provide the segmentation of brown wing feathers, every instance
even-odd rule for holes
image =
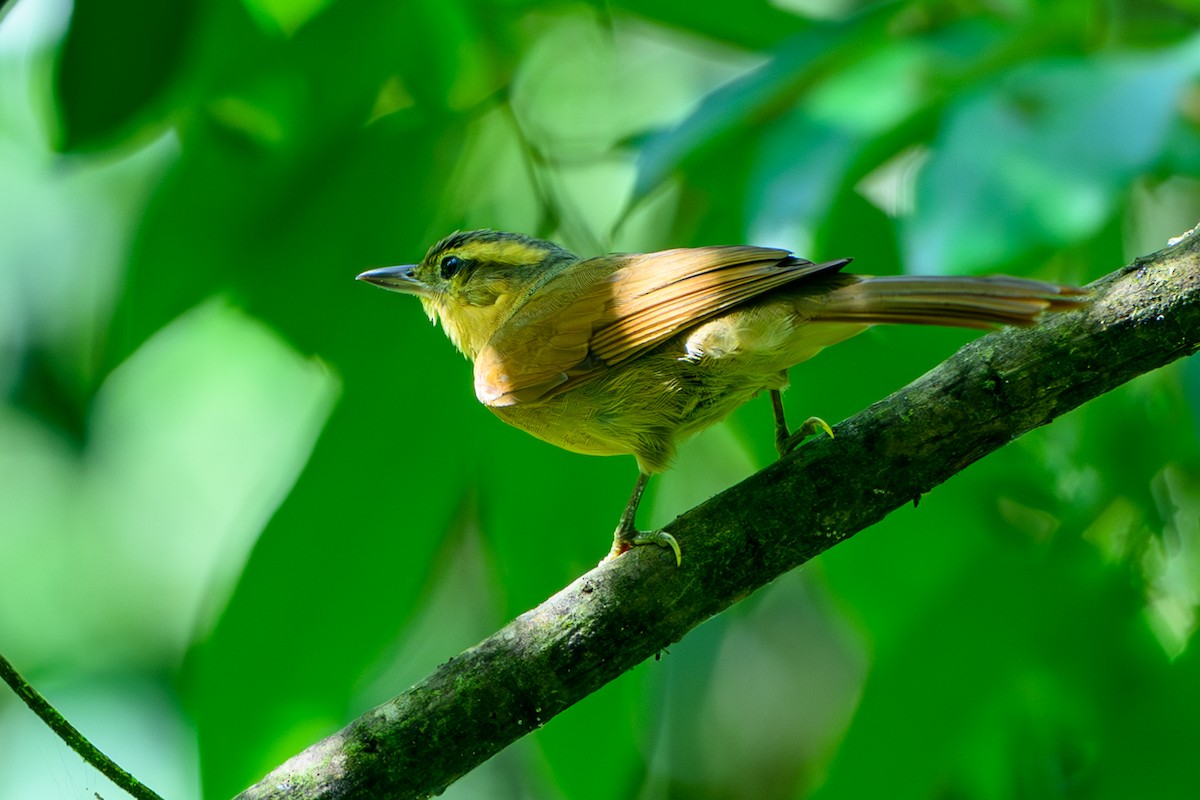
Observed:
[[[650,263],[635,263],[613,275],[614,292],[609,309],[614,321],[597,330],[591,344],[593,354],[610,365],[619,363],[664,340],[678,331],[704,321],[752,298],[806,276],[839,270],[849,259],[817,264],[790,256],[786,251],[751,247],[703,248],[713,254],[707,269],[697,270],[694,262],[689,272],[674,276],[663,276],[653,261],[662,254],[643,256]],[[659,274],[659,283],[655,285],[645,280],[645,275]]]
[[[535,400],[553,391],[561,391],[600,368],[625,361],[683,330],[767,291],[812,274],[841,269],[850,259],[817,264],[793,257],[785,250],[747,246],[729,246],[670,250],[628,257],[622,262],[610,257],[583,262],[550,280],[522,308],[522,326],[503,326],[475,359],[476,394],[485,405],[500,406]]]

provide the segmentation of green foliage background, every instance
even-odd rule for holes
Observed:
[[[226,797],[550,594],[601,558],[635,473],[632,461],[566,454],[499,423],[472,398],[470,369],[411,301],[354,283],[359,270],[418,259],[433,240],[456,228],[493,227],[550,236],[581,253],[740,242],[787,247],[818,259],[852,254],[861,272],[1006,272],[1084,283],[1160,246],[1200,218],[1200,4],[1194,0],[846,0],[574,2],[483,0],[15,0],[0,14],[0,649],[111,754],[168,797]],[[1140,380],[1015,443],[799,572],[783,578],[520,742],[449,790],[448,797],[531,798],[1192,797],[1199,782],[1200,662],[1193,640],[1200,593],[1200,371],[1190,362]],[[793,371],[792,413],[841,420],[932,367],[970,334],[878,328]],[[642,523],[661,522],[772,460],[769,412],[761,400],[684,448],[677,469],[654,484]],[[0,797],[116,796],[116,790],[58,746],[11,697],[0,694]]]

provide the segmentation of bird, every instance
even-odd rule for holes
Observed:
[[[789,431],[780,398],[792,367],[876,324],[915,324],[980,329],[1035,325],[1044,313],[1073,309],[1087,301],[1086,289],[1008,276],[867,276],[842,272],[850,257],[815,263],[778,248],[743,245],[703,246],[583,258],[548,240],[487,229],[454,232],[434,244],[419,263],[370,269],[356,278],[390,291],[416,296],[430,319],[441,326],[453,345],[473,362],[475,397],[500,419],[554,445],[582,454],[634,456],[639,470],[634,489],[620,517],[606,562],[639,545],[656,545],[672,551],[677,565],[683,563],[678,541],[666,530],[641,531],[634,522],[649,477],[667,469],[680,442],[712,425],[761,392],[769,392],[775,423],[775,444],[781,457],[819,430],[833,436],[832,427],[815,415]]]

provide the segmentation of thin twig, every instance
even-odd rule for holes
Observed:
[[[31,685],[24,679],[4,656],[0,654],[0,676],[38,717],[86,762],[94,767],[119,787],[138,800],[163,800],[160,796],[121,767],[97,748],[77,729],[72,725]]]

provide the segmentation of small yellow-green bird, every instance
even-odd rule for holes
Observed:
[[[781,456],[816,429],[832,430],[815,416],[789,434],[780,399],[790,367],[878,323],[903,323],[989,329],[1004,325],[1034,325],[1043,312],[1074,308],[1087,299],[1082,289],[1011,277],[861,276],[840,272],[850,258],[814,263],[780,249],[749,246],[712,246],[582,259],[554,243],[514,233],[480,230],[454,233],[434,245],[419,264],[374,269],[356,276],[381,288],[418,296],[429,318],[440,323],[455,346],[473,361],[476,397],[501,419],[546,441],[575,452],[600,455],[633,454],[640,474],[615,531],[610,559],[635,545],[654,544],[671,549],[679,563],[679,545],[667,531],[638,531],[634,518],[649,475],[666,470],[680,441],[717,422],[764,389],[770,391],[776,424],[776,443]]]

